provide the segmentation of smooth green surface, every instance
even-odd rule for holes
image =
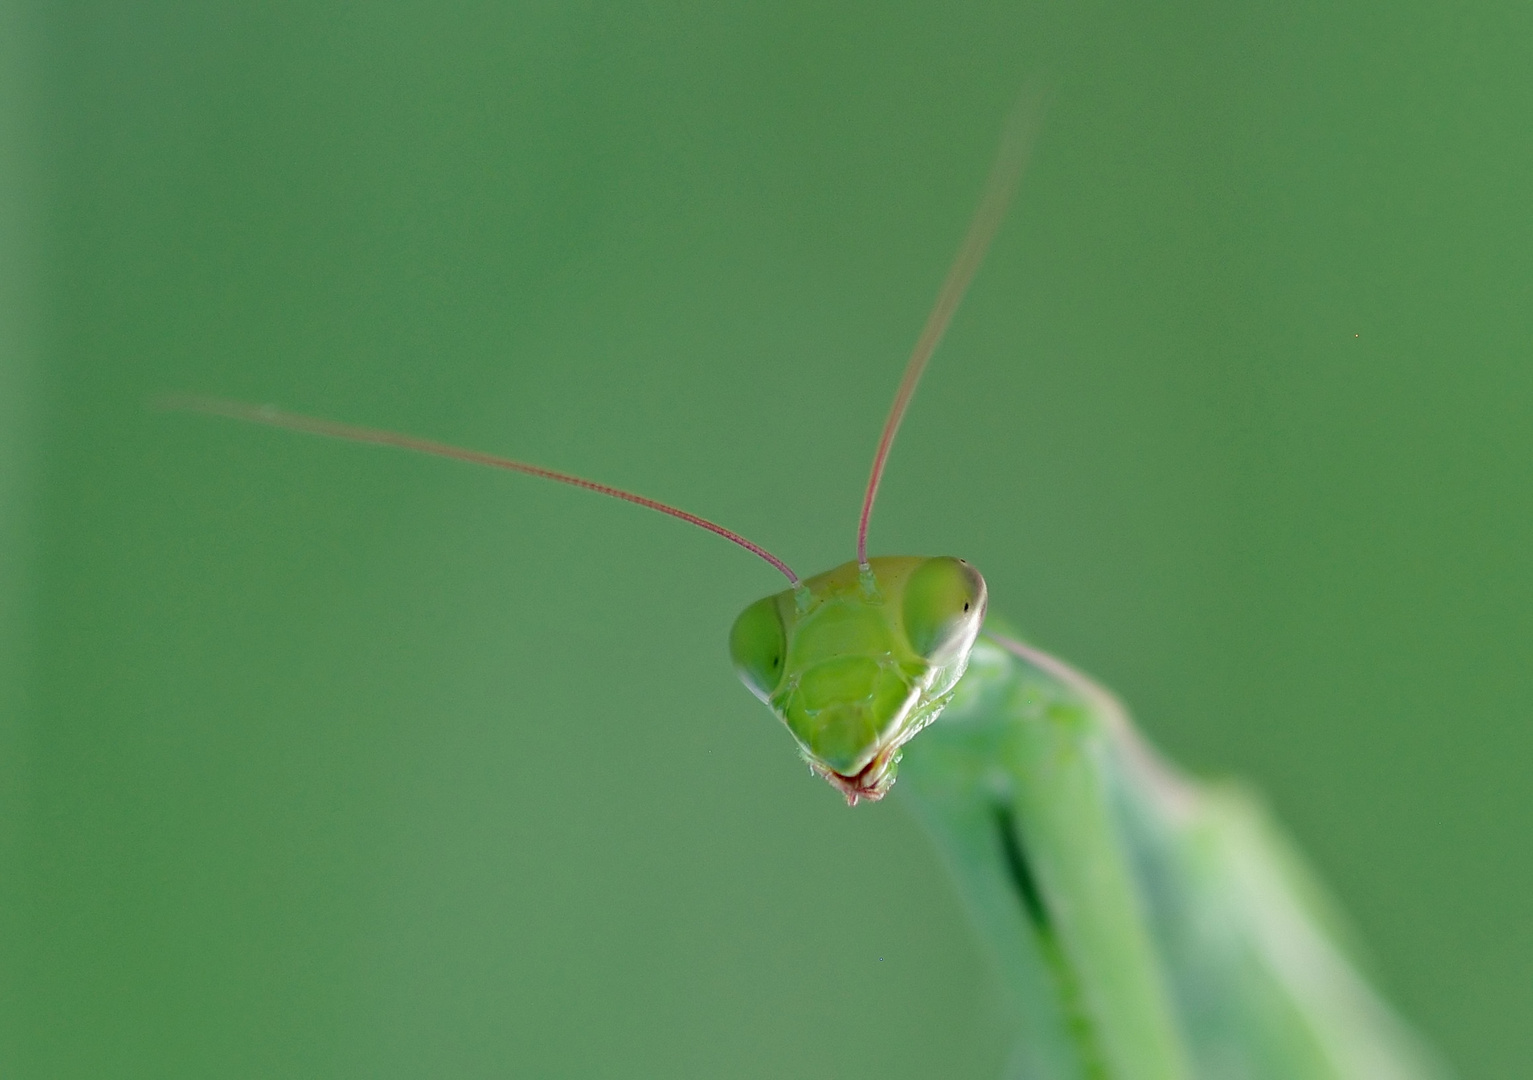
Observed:
[[[35,5],[14,10],[32,40],[2,137],[31,155],[11,185],[44,222],[6,287],[32,321],[5,353],[6,424],[28,433],[32,465],[6,461],[7,520],[35,523],[8,547],[4,599],[31,597],[6,783],[20,798],[4,887],[24,919],[10,995],[18,1077],[366,1076],[993,1077],[1008,1051],[989,970],[920,828],[896,803],[850,811],[788,751],[781,729],[737,683],[724,648],[733,616],[777,583],[770,569],[711,537],[634,508],[483,470],[142,409],[155,391],[217,392],[412,431],[592,474],[722,520],[812,573],[851,557],[858,499],[884,408],[981,187],[1000,122],[1026,78],[1047,66],[1059,85],[1021,198],[935,361],[893,454],[873,526],[873,551],[962,554],[987,576],[993,610],[1114,687],[1175,758],[1257,782],[1361,926],[1389,994],[1468,1078],[1516,1075],[1533,1056],[1529,761],[1533,761],[1533,221],[1526,210],[1533,94],[1524,72],[1533,8],[1511,3],[1305,7],[1089,5]]]
[[[898,795],[929,825],[1005,985],[1019,1035],[1011,1080],[1158,1077],[1259,1080],[1427,1080],[1444,1074],[1358,968],[1332,903],[1256,797],[1227,782],[1201,783],[1158,757],[1110,694],[1056,658],[990,630],[975,646],[969,671],[940,721],[908,749]]]

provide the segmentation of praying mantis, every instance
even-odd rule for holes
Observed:
[[[1235,784],[1195,781],[1162,760],[1137,732],[1117,698],[1083,674],[1019,638],[988,612],[988,588],[980,571],[955,556],[870,556],[870,519],[891,446],[922,375],[988,249],[1023,174],[1041,115],[1041,96],[1032,93],[1014,113],[971,225],[906,366],[877,446],[859,517],[855,558],[824,573],[802,579],[779,557],[723,526],[665,503],[559,471],[398,433],[220,399],[177,396],[162,406],[457,459],[569,484],[658,511],[714,533],[762,558],[785,576],[789,587],[748,606],[732,624],[728,654],[741,681],[784,723],[802,759],[852,805],[879,801],[897,786],[938,844],[1006,989],[1017,1040],[1008,1076],[1065,1080],[1424,1078],[1441,1074],[1434,1060],[1360,973],[1321,889],[1258,801]]]

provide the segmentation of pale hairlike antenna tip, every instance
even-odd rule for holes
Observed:
[[[1050,87],[1041,79],[1031,82],[1020,97],[1005,126],[1000,145],[977,210],[911,354],[878,443],[859,518],[856,556],[861,567],[868,568],[867,539],[872,510],[892,443],[923,372],[949,324],[1004,217],[1028,161]]]
[[[205,396],[176,394],[154,397],[149,404],[159,410],[202,413],[350,441],[394,447],[516,472],[557,482],[633,503],[678,519],[718,535],[765,560],[785,576],[793,586],[799,586],[799,578],[786,563],[752,541],[716,523],[673,506],[628,491],[544,467],[387,430],[363,427],[286,411],[276,407]]]

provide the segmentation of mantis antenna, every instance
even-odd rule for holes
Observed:
[[[387,430],[358,426],[285,411],[271,406],[198,396],[172,396],[156,400],[155,405],[163,409],[220,416],[344,440],[394,447],[512,471],[569,485],[636,504],[679,519],[720,536],[760,557],[786,576],[791,584],[798,586],[800,580],[787,564],[750,540],[718,524],[670,505],[624,490],[544,467]]]
[[[1046,95],[1043,88],[1036,85],[1025,91],[1008,121],[980,203],[908,361],[878,443],[861,510],[858,529],[857,558],[860,566],[867,569],[867,537],[872,509],[892,442],[924,370],[940,341],[986,253],[1013,196],[1029,158]]]

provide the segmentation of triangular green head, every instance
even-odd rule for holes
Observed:
[[[741,680],[783,720],[810,766],[845,795],[849,804],[880,799],[892,786],[902,746],[940,713],[965,669],[984,616],[987,594],[983,577],[970,564],[953,557],[877,557],[862,567],[854,560],[752,604],[736,619],[730,635],[730,656]]]
[[[785,723],[811,767],[845,795],[849,804],[880,799],[893,784],[902,746],[940,714],[963,674],[983,620],[987,593],[983,577],[963,560],[950,557],[867,557],[869,520],[891,445],[923,372],[995,234],[1025,166],[1042,101],[1030,93],[1013,113],[979,206],[908,361],[878,443],[860,513],[855,560],[802,582],[783,563],[746,543],[785,574],[793,587],[752,604],[737,618],[730,635],[730,654],[741,679]]]

